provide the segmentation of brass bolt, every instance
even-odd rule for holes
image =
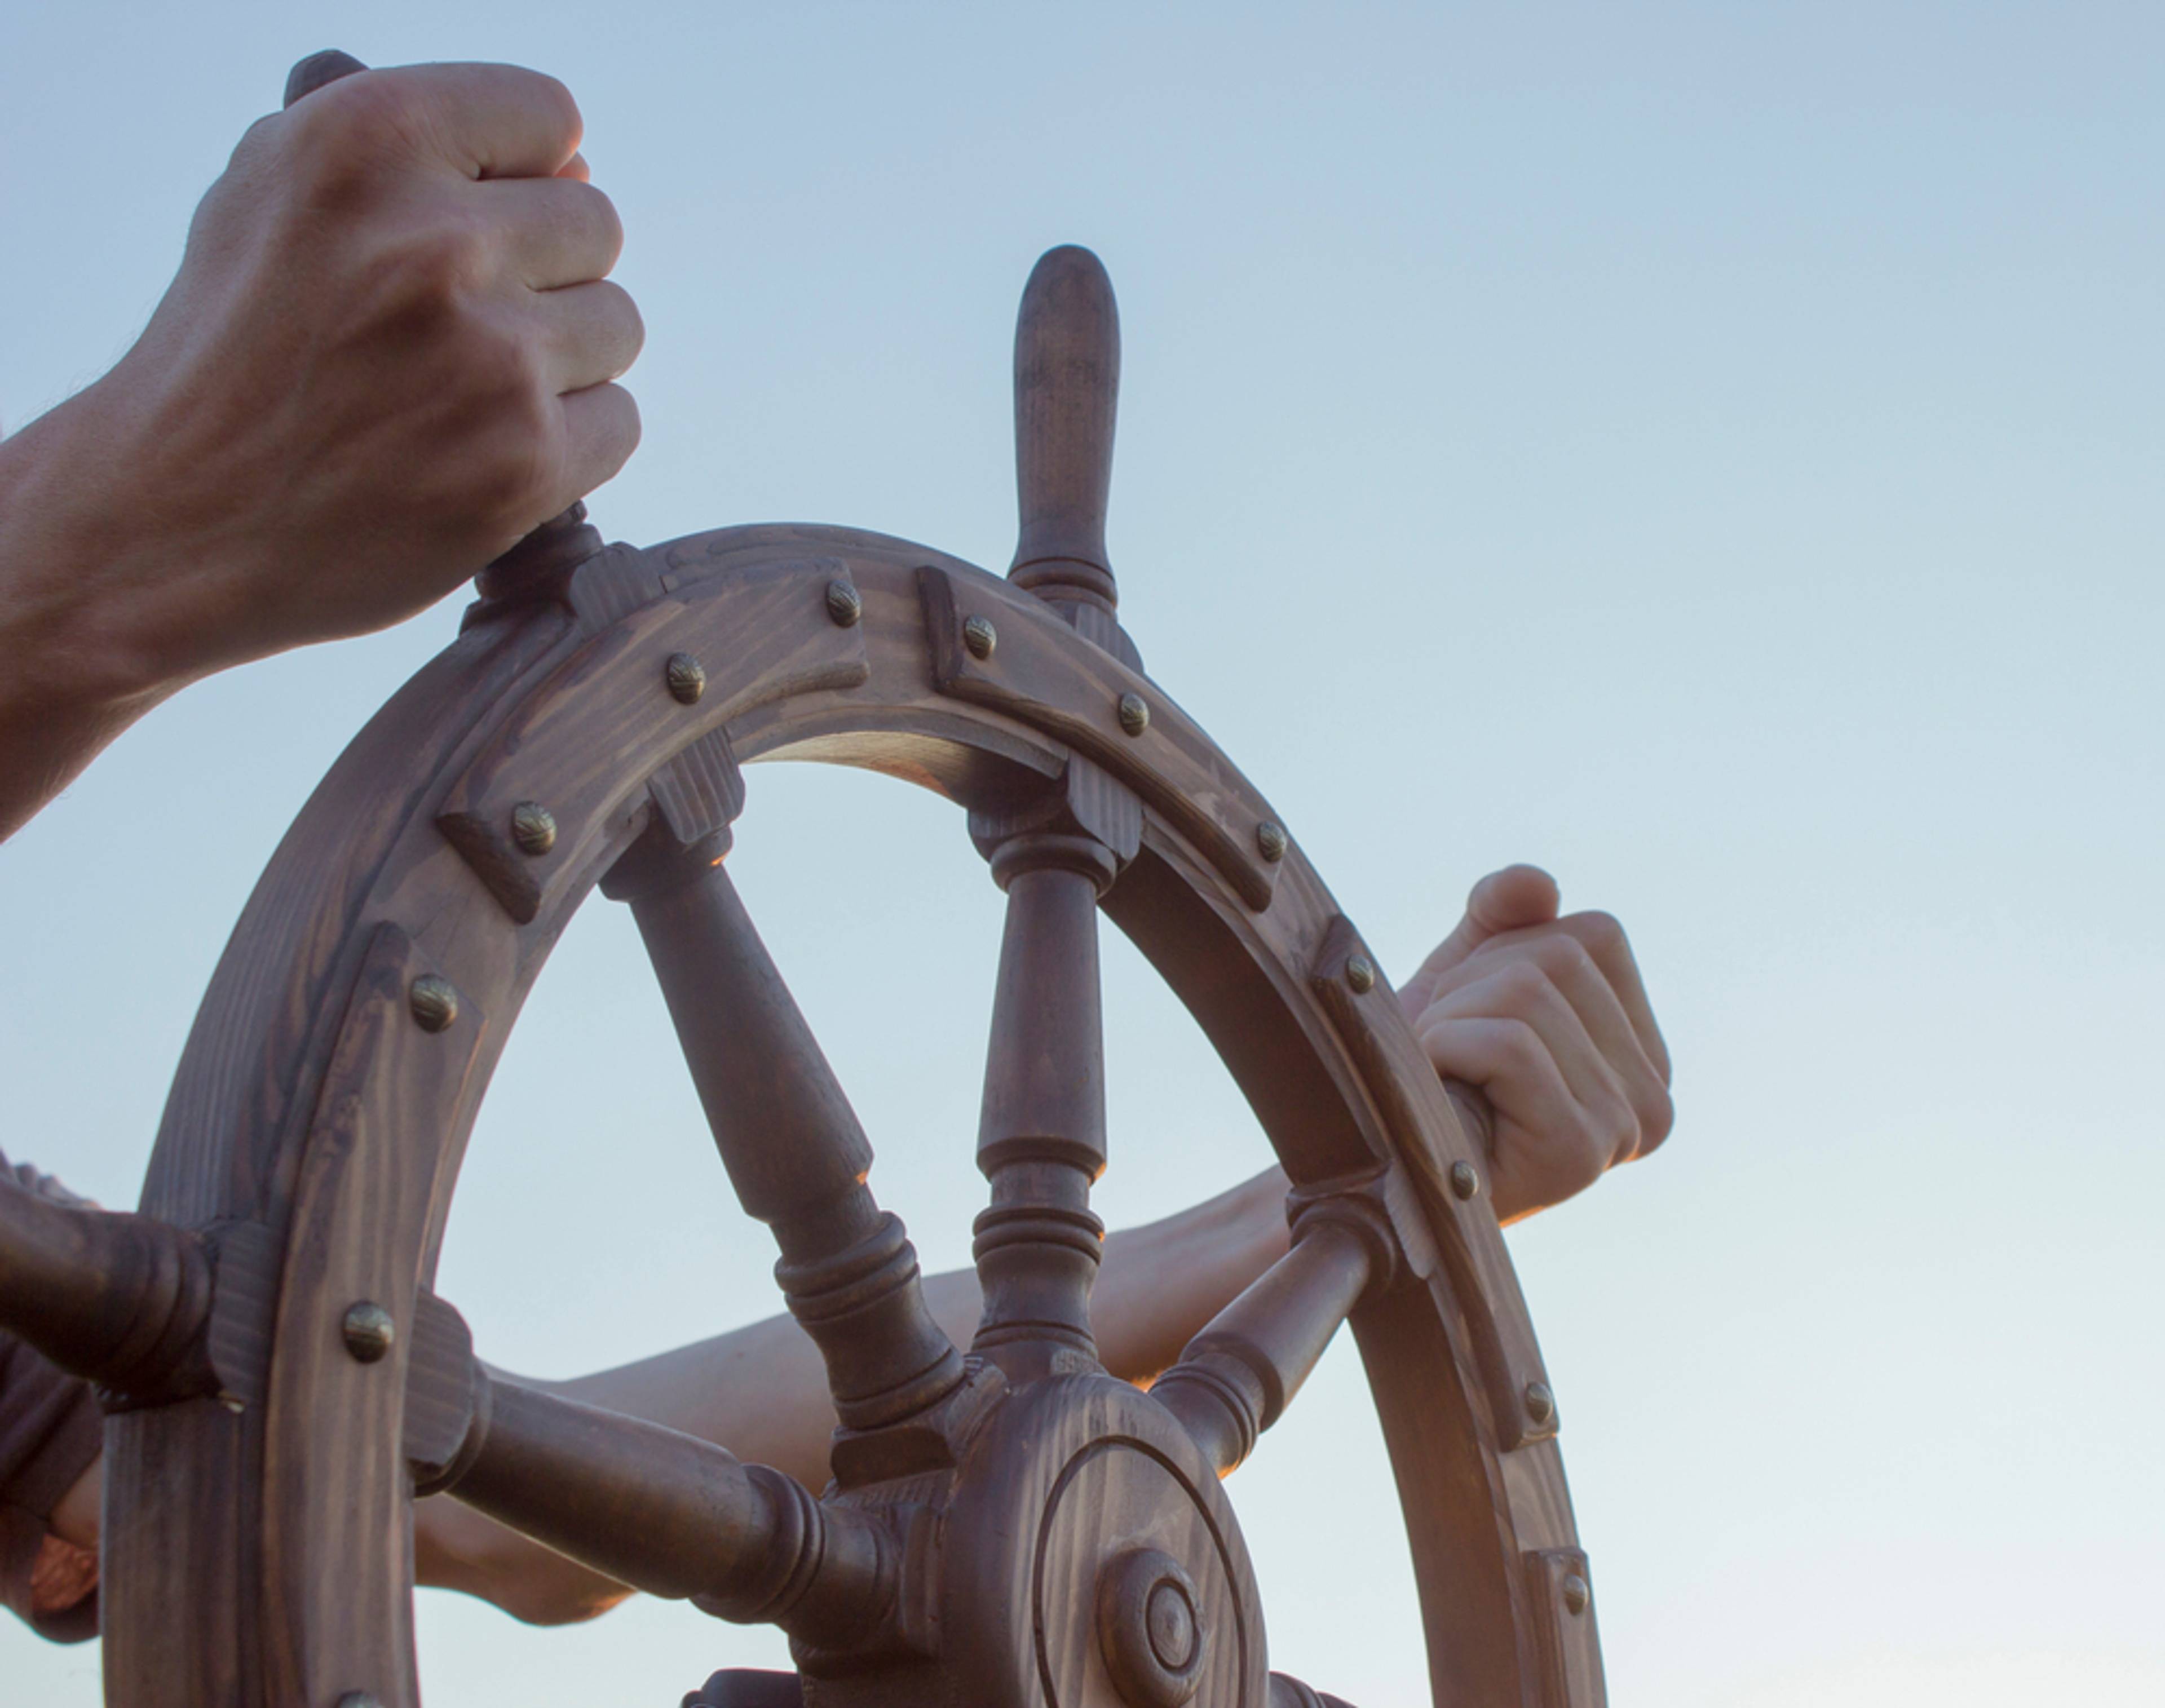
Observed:
[[[1127,692],[1120,696],[1116,709],[1119,723],[1127,734],[1132,737],[1140,737],[1149,727],[1151,714],[1148,704],[1140,696]]]
[[[1550,1388],[1543,1383],[1534,1382],[1527,1385],[1524,1393],[1524,1405],[1528,1417],[1536,1424],[1546,1424],[1554,1418],[1556,1411],[1555,1398]]]
[[[668,690],[673,698],[687,707],[694,704],[703,696],[707,683],[707,675],[698,660],[688,654],[679,652],[672,654],[666,661],[665,676]]]
[[[863,607],[861,596],[851,582],[837,577],[828,583],[824,593],[825,607],[831,619],[836,625],[846,628],[856,625],[861,619]]]
[[[434,1033],[447,1030],[457,1019],[459,1006],[457,991],[450,981],[435,974],[424,974],[413,980],[408,992],[409,1011],[415,1021],[424,1030]]]
[[[1478,1172],[1472,1164],[1463,1160],[1453,1162],[1449,1170],[1449,1179],[1451,1190],[1455,1196],[1462,1201],[1471,1200],[1478,1193],[1480,1183]]]
[[[370,1301],[361,1301],[350,1306],[344,1316],[342,1326],[343,1338],[349,1352],[358,1363],[371,1364],[379,1361],[390,1352],[396,1337],[395,1323],[390,1313],[383,1306]]]
[[[1356,954],[1348,959],[1343,970],[1346,984],[1356,994],[1365,994],[1374,989],[1377,978],[1377,970],[1372,962],[1362,954]]]
[[[1289,847],[1289,839],[1284,828],[1275,822],[1263,821],[1257,827],[1256,839],[1259,853],[1265,862],[1274,864],[1283,859]]]
[[[554,846],[558,829],[552,814],[537,801],[519,802],[511,813],[511,834],[519,849],[532,857],[546,854]]]
[[[1590,1587],[1584,1579],[1576,1574],[1567,1574],[1562,1579],[1559,1586],[1562,1600],[1567,1611],[1573,1616],[1582,1615],[1590,1604]]]
[[[997,633],[992,622],[981,615],[973,615],[965,621],[962,629],[963,642],[968,651],[979,660],[988,659],[993,653],[997,642]]]

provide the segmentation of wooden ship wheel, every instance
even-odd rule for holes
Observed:
[[[836,526],[737,526],[635,549],[568,513],[488,569],[457,641],[393,697],[334,765],[277,850],[219,964],[181,1062],[137,1215],[107,1214],[0,1192],[0,1318],[106,1391],[105,1670],[115,1708],[415,1708],[411,1503],[440,1490],[635,1589],[785,1630],[813,1708],[1291,1708],[1337,1700],[1268,1668],[1263,1606],[1225,1484],[1350,1321],[1382,1421],[1416,1574],[1435,1703],[1460,1708],[1593,1708],[1604,1700],[1593,1606],[1557,1443],[1557,1411],[1490,1202],[1475,1100],[1439,1082],[1363,941],[1267,801],[1154,680],[1120,625],[1104,537],[1119,357],[1114,298],[1094,255],[1063,247],[1040,260],[1022,298],[1014,366],[1021,540],[1004,580],[924,545]],[[824,1493],[671,1430],[526,1389],[489,1372],[432,1279],[468,1131],[524,996],[572,913],[597,886],[636,919],[729,1177],[747,1212],[772,1228],[786,1304],[822,1352],[839,1422]],[[867,1138],[732,886],[725,855],[751,760],[851,765],[909,780],[956,801],[1007,903],[977,1153],[991,1196],[974,1229],[984,1316],[966,1350],[929,1315],[906,1232],[867,1188]],[[1097,939],[1100,912],[1127,934],[1193,1013],[1248,1099],[1290,1178],[1291,1251],[1212,1323],[1147,1392],[1107,1375],[1095,1355],[1088,1304],[1103,1232],[1088,1196],[1107,1159]]]

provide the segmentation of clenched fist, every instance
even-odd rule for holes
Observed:
[[[166,691],[210,671],[295,645],[387,627],[435,602],[529,529],[618,471],[639,439],[636,407],[614,381],[639,354],[644,329],[629,295],[606,279],[622,244],[618,217],[577,155],[582,122],[570,93],[553,78],[508,66],[467,64],[358,71],[251,127],[197,212],[179,273],[140,339],[106,377],[0,446],[0,632],[18,676],[0,710],[0,748],[44,723],[92,727],[87,749],[46,756],[71,774],[108,735]],[[0,784],[0,832],[35,808]]]
[[[1494,1114],[1491,1171],[1499,1217],[1516,1220],[1578,1193],[1610,1167],[1651,1152],[1667,1135],[1672,1122],[1669,1059],[1622,927],[1605,912],[1559,915],[1557,883],[1539,868],[1518,865],[1492,874],[1473,886],[1464,917],[1398,992],[1403,1009],[1439,1073],[1483,1090]]]

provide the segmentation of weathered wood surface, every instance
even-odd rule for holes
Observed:
[[[298,1177],[313,1109],[349,989],[378,923],[395,923],[484,1018],[467,1080],[411,1128],[438,1153],[437,1190],[398,1233],[418,1279],[428,1274],[450,1175],[481,1086],[543,954],[581,896],[646,822],[645,752],[622,750],[614,770],[586,761],[582,774],[604,780],[559,814],[560,838],[585,850],[523,926],[435,828],[442,801],[505,723],[562,688],[561,663],[606,632],[546,606],[512,623],[481,625],[365,733],[298,822],[237,933],[182,1075],[145,1208],[198,1225],[221,1214],[281,1227]],[[1393,1002],[1363,1000],[1371,1024],[1351,1031],[1315,977],[1343,936],[1339,911],[1295,845],[1278,864],[1270,904],[1260,912],[1165,816],[1146,809],[1140,848],[1104,905],[1167,975],[1225,1056],[1298,1185],[1320,1188],[1393,1169],[1418,1180],[1477,1155],[1441,1092],[1423,1110],[1404,1091],[1427,1068]],[[1573,1542],[1559,1467],[1520,1426],[1500,1422],[1483,1346],[1533,1345],[1484,1194],[1449,1210],[1430,1191],[1420,1200],[1433,1220],[1430,1273],[1354,1312],[1369,1362],[1414,1532],[1441,1700],[1530,1700],[1541,1663],[1520,1556]],[[830,529],[772,528],[698,536],[646,555],[660,599],[687,607],[706,581],[731,578],[744,560],[790,565],[756,577],[769,629],[740,637],[745,654],[796,660],[837,633],[823,596],[839,560],[861,594],[864,682],[770,696],[754,686],[727,735],[740,759],[816,758],[904,775],[989,813],[1064,772],[1070,752],[1040,725],[938,691],[924,630],[918,572],[929,561],[1016,633],[1049,619],[1002,581],[918,547]],[[290,1604],[263,1577],[292,1553],[285,1532],[315,1522],[309,1508],[262,1500],[260,1414],[161,1412],[156,1461],[226,1490],[243,1537],[207,1577],[215,1593],[201,1622],[138,1613],[132,1584],[166,1577],[116,1537],[110,1591],[150,1646],[129,1637],[113,1645],[116,1694],[144,1704],[231,1702],[224,1655],[282,1656],[292,1639],[262,1630],[256,1609]],[[141,1514],[134,1537],[189,1550],[187,1518],[141,1485],[150,1466],[124,1443],[118,1499]],[[1125,670],[1108,652],[1072,641],[1067,716],[1094,716]],[[656,763],[682,749],[661,707],[649,724]],[[1465,1695],[1465,1677],[1509,1686],[1518,1697]],[[331,1443],[324,1475],[358,1474]],[[638,626],[648,649],[666,658],[666,636]],[[1482,1259],[1435,1262],[1457,1243]]]
[[[962,1359],[924,1301],[916,1253],[897,1217],[879,1209],[867,1182],[873,1152],[847,1099],[722,868],[693,850],[672,855],[640,844],[633,855],[640,870],[627,893],[729,1177],[746,1212],[771,1226],[782,1254],[777,1274],[791,1311],[821,1349],[838,1414],[845,1429],[869,1430],[914,1416],[955,1389],[963,1379]]]
[[[211,1315],[225,1405],[196,1399],[118,1416],[108,1427],[108,1687],[129,1708],[265,1708],[365,1690],[394,1708],[414,1700],[406,1528],[411,1486],[446,1484],[567,1547],[605,1546],[622,1522],[664,1533],[703,1500],[751,1513],[759,1479],[698,1453],[666,1475],[609,1424],[578,1425],[520,1396],[493,1470],[471,1400],[429,1370],[468,1356],[462,1330],[427,1294],[466,1133],[524,996],[572,912],[603,875],[635,901],[732,1175],[783,1243],[786,1282],[857,1414],[837,1446],[836,1535],[892,1537],[894,1596],[877,1656],[830,1630],[798,1635],[814,1708],[895,1708],[911,1701],[1266,1704],[1307,1687],[1268,1679],[1260,1600],[1219,1476],[1277,1414],[1350,1312],[1399,1479],[1439,1704],[1594,1708],[1602,1683],[1545,1374],[1492,1212],[1483,1158],[1380,977],[1348,980],[1359,937],[1256,790],[1153,681],[1115,619],[1102,531],[1118,334],[1101,269],[1078,251],[1047,257],[1018,327],[1018,451],[1025,530],[1012,582],[910,543],[833,527],[728,528],[638,551],[565,526],[492,578],[465,633],[359,736],[290,831],[235,931],[177,1075],[143,1207],[234,1255],[234,1301]],[[739,764],[784,759],[848,764],[905,778],[954,799],[1012,899],[981,1138],[1004,1237],[988,1247],[988,1359],[965,1368],[924,1332],[907,1243],[861,1187],[867,1144],[717,867],[744,796]],[[1293,1180],[1307,1237],[1198,1343],[1194,1371],[1157,1401],[1095,1373],[1088,1343],[1088,1185],[1105,1155],[1096,1013],[1095,911],[1123,928],[1188,1006],[1242,1088]],[[364,1359],[340,1327],[356,1302],[382,1306],[398,1333]],[[814,1138],[786,1159],[756,1142],[760,1122]],[[414,1000],[424,975],[456,993],[453,1015]],[[762,1510],[813,1511],[801,1490]]]

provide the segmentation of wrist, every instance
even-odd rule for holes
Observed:
[[[3,689],[6,713],[72,722],[122,716],[180,686],[164,614],[129,599],[130,560],[141,553],[129,500],[120,487],[112,439],[92,390],[77,395],[0,444],[0,654],[10,661]]]

